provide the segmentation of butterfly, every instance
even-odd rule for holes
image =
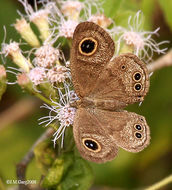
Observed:
[[[119,147],[120,147],[130,152],[138,152],[144,149],[150,143],[150,132],[149,127],[144,117],[134,113],[123,110],[127,105],[143,101],[144,97],[147,93],[149,89],[149,74],[146,65],[135,55],[131,53],[122,54],[113,58],[115,50],[115,46],[114,42],[108,33],[103,28],[92,22],[83,22],[77,26],[74,32],[72,46],[70,54],[70,60],[72,80],[75,90],[80,100],[77,101],[75,105],[77,109],[74,121],[73,128],[74,139],[78,150],[83,158],[92,162],[101,163],[109,161],[115,158],[117,155]]]

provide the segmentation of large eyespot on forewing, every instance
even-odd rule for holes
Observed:
[[[83,55],[90,56],[94,54],[96,52],[98,44],[97,40],[95,40],[95,39],[91,37],[87,37],[87,38],[82,39],[80,43],[79,44],[79,52]]]
[[[115,51],[115,46],[113,41],[110,36],[104,29],[92,22],[84,22],[79,24],[76,28],[74,32],[71,51],[70,54],[70,64],[71,68],[72,80],[75,90],[78,96],[81,97],[88,96],[89,94],[100,74],[104,68],[108,63],[111,59]]]
[[[115,50],[115,46],[113,41],[110,36],[104,29],[92,22],[84,22],[79,24],[76,28],[74,32],[71,53],[71,61],[73,61],[73,59],[83,61],[87,61],[88,63],[92,63],[94,64],[99,63],[100,65],[102,64],[106,64],[109,62],[113,55]]]

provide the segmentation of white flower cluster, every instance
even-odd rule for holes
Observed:
[[[64,137],[65,128],[73,124],[76,109],[70,106],[70,103],[79,99],[73,90],[71,83],[70,64],[69,60],[67,60],[63,53],[60,49],[60,37],[66,38],[70,43],[76,26],[81,22],[86,21],[90,21],[95,23],[102,27],[109,32],[111,36],[115,36],[117,46],[115,55],[119,55],[125,49],[129,50],[145,61],[151,60],[154,52],[160,53],[164,53],[166,49],[160,49],[160,45],[167,42],[156,43],[152,38],[152,35],[157,35],[158,29],[152,32],[142,30],[143,15],[139,10],[134,17],[129,17],[128,22],[128,27],[127,29],[120,26],[116,26],[112,19],[105,16],[101,4],[99,0],[87,0],[83,1],[75,0],[59,0],[55,2],[47,0],[41,0],[42,8],[38,9],[36,1],[34,8],[29,4],[27,0],[18,0],[24,7],[26,15],[19,13],[21,18],[17,20],[14,26],[17,31],[26,42],[33,48],[28,52],[23,52],[20,48],[20,43],[14,42],[7,44],[3,41],[1,54],[5,56],[9,56],[19,68],[20,75],[17,73],[17,83],[21,86],[30,90],[34,90],[33,94],[40,93],[38,96],[45,100],[48,93],[45,96],[44,92],[49,92],[48,102],[50,102],[50,105],[46,104],[43,107],[50,110],[49,115],[41,118],[41,124],[46,123],[46,127],[51,123],[59,123],[59,127],[54,135],[54,145],[59,137],[65,138]],[[38,28],[40,35],[39,38],[30,26],[31,21]],[[33,85],[33,89],[28,85],[30,85],[29,81]],[[16,73],[19,69],[14,69]],[[53,94],[58,97],[51,96]],[[110,29],[107,27],[111,26]]]
[[[66,127],[73,125],[74,118],[76,110],[76,108],[70,107],[70,103],[71,103],[78,100],[78,98],[75,92],[74,91],[69,89],[68,85],[65,84],[64,87],[65,93],[63,93],[61,89],[58,89],[59,98],[59,102],[54,102],[52,99],[53,106],[50,106],[46,104],[43,105],[42,108],[45,108],[49,110],[49,115],[41,118],[38,120],[43,120],[39,123],[41,124],[46,123],[45,127],[46,126],[55,121],[60,123],[60,127],[58,129],[54,134],[54,139],[53,141],[55,146],[57,139],[60,139],[58,138],[62,137],[61,145],[63,148],[63,143],[64,135]]]
[[[51,83],[64,83],[66,79],[70,78],[70,69],[65,66],[60,64],[60,62],[59,60],[63,57],[60,55],[60,51],[58,48],[54,48],[53,46],[47,44],[42,46],[35,51],[35,58],[33,59],[33,63],[35,67],[31,70],[30,69],[29,76],[30,80],[36,85],[40,84],[40,83],[49,81]]]
[[[167,42],[169,41],[165,41],[158,43],[151,37],[154,35],[158,35],[159,28],[153,31],[144,31],[143,28],[143,13],[140,11],[138,11],[134,17],[130,16],[128,19],[128,27],[127,29],[120,26],[116,26],[112,29],[118,36],[117,47],[116,54],[118,55],[120,52],[121,48],[121,44],[123,43],[132,49],[134,54],[135,54],[141,59],[148,62],[152,60],[153,54],[154,52],[159,54],[163,54],[166,52],[167,48],[162,49],[159,47],[163,44],[169,43]]]

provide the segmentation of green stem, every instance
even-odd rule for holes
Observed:
[[[170,183],[172,183],[172,175],[169,176],[165,178],[159,182],[158,182],[151,186],[145,189],[146,190],[157,190],[169,184]]]
[[[42,95],[38,93],[35,93],[34,95],[46,103],[52,106],[58,106],[54,103],[50,101],[52,100],[49,100]]]
[[[6,190],[6,189],[3,183],[1,177],[0,180],[0,189],[2,190]]]

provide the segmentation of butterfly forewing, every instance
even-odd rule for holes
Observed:
[[[83,22],[76,27],[73,37],[73,41],[71,50],[70,55],[70,59],[72,78],[74,86],[75,89],[79,97],[83,97],[88,96],[90,92],[97,80],[100,74],[112,57],[114,53],[115,49],[113,40],[111,38],[108,33],[103,30],[105,29],[103,29],[97,25],[91,22]]]

